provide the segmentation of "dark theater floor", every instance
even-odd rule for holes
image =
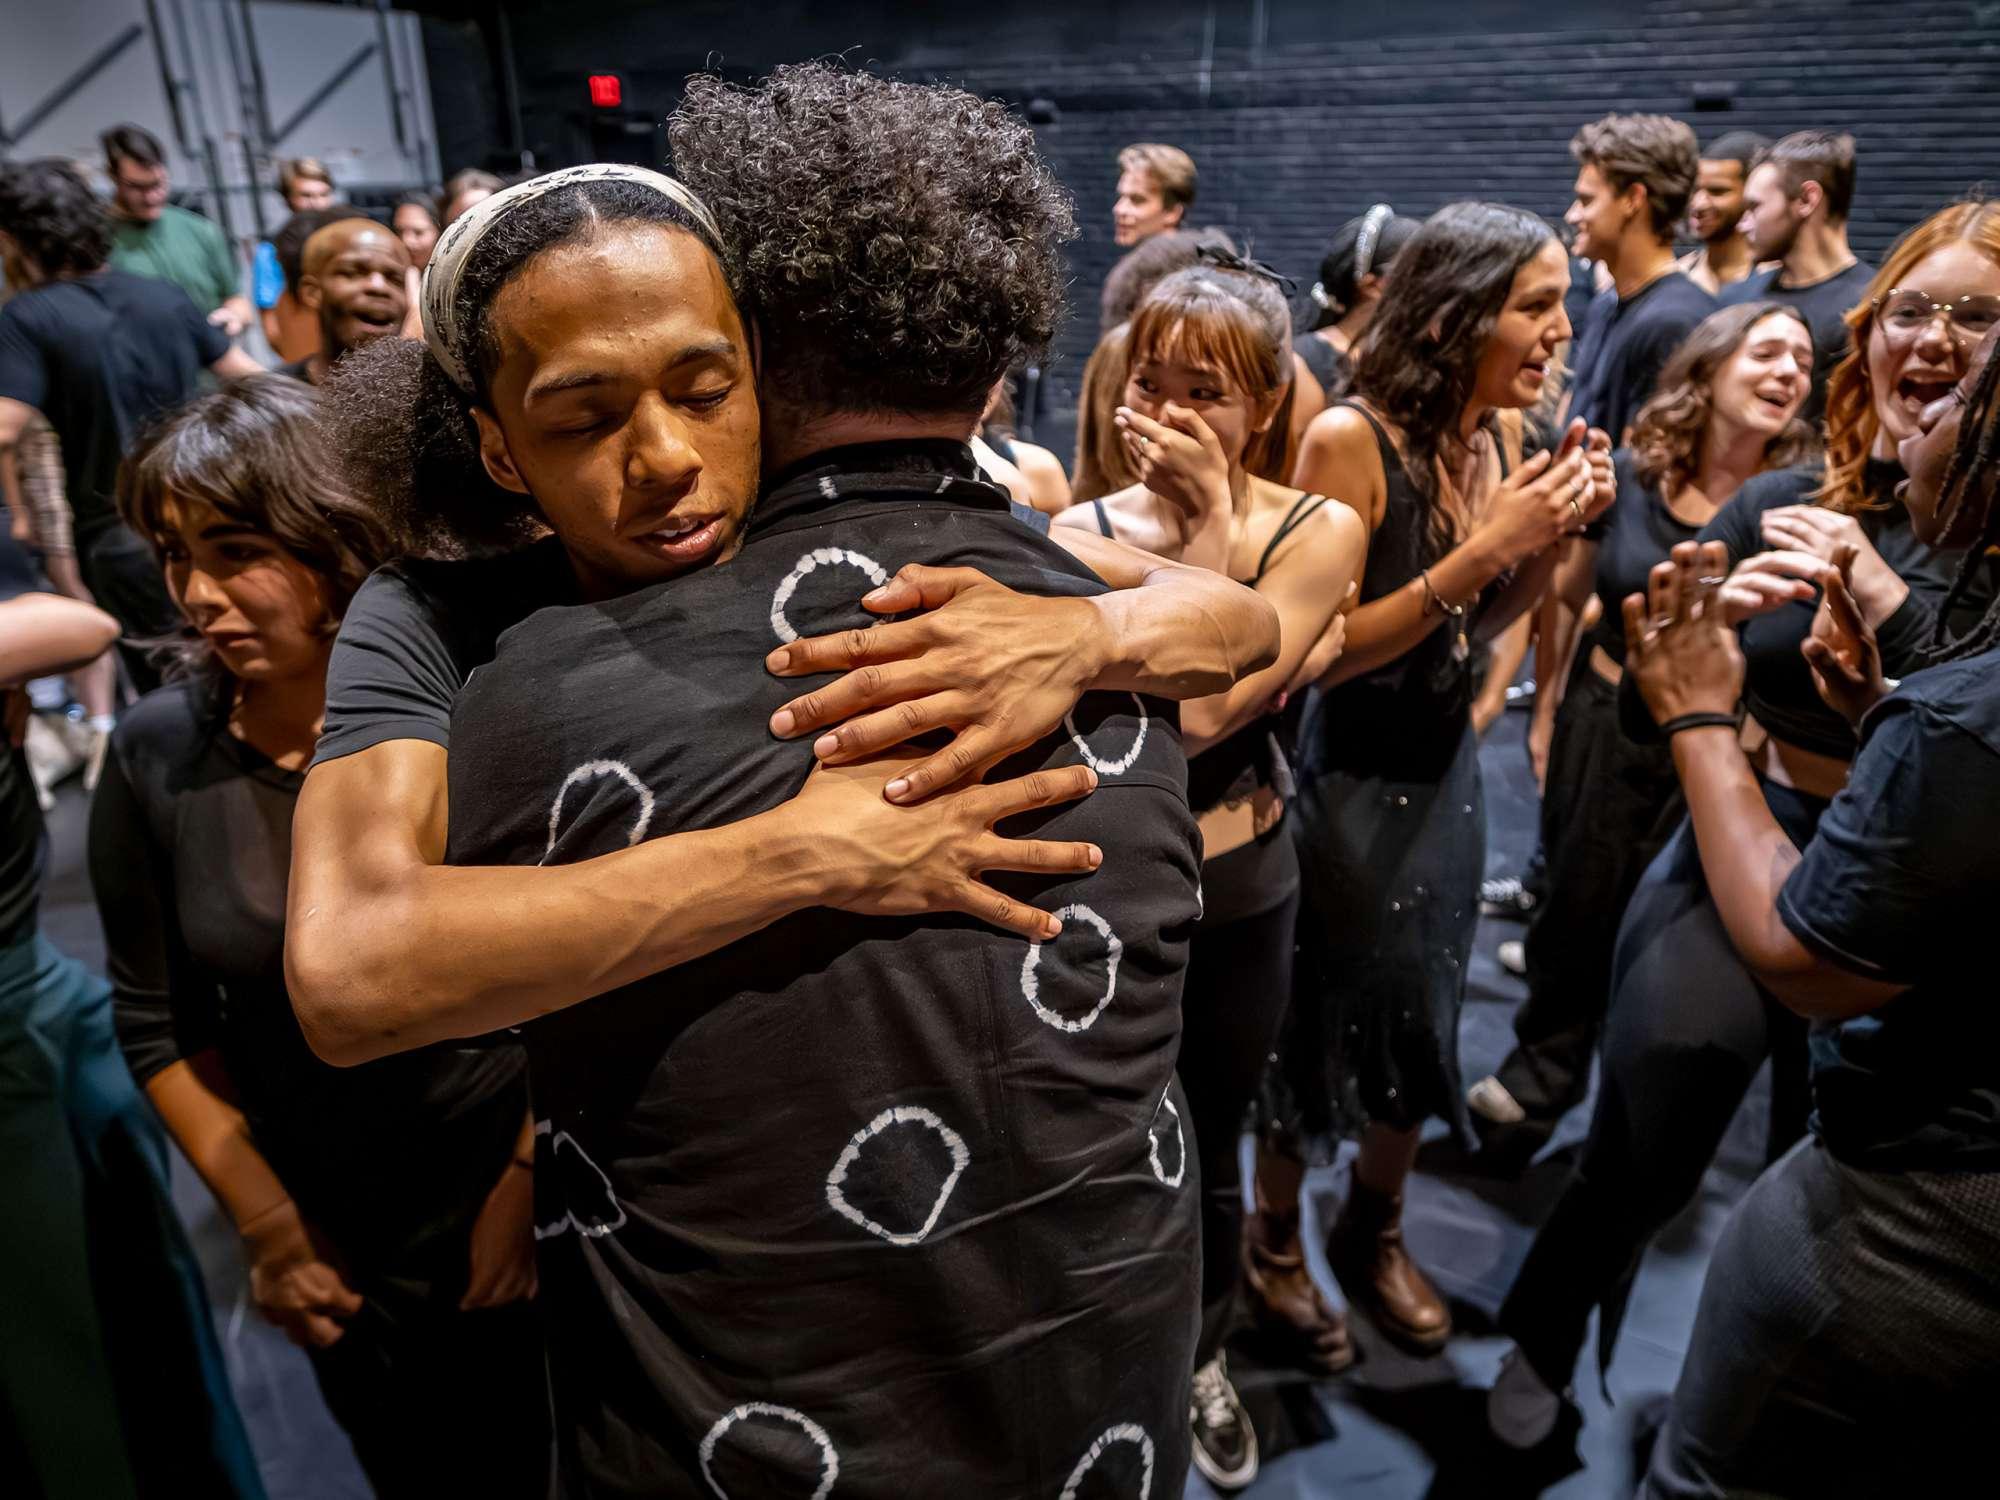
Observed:
[[[1483,1433],[1483,1399],[1505,1345],[1490,1329],[1501,1298],[1568,1166],[1563,1147],[1583,1132],[1582,1112],[1567,1120],[1554,1151],[1518,1183],[1503,1183],[1466,1171],[1447,1142],[1428,1145],[1409,1194],[1408,1233],[1412,1248],[1454,1303],[1459,1332],[1441,1357],[1425,1362],[1402,1357],[1361,1325],[1362,1358],[1346,1376],[1317,1386],[1257,1367],[1248,1351],[1231,1356],[1245,1398],[1295,1446],[1270,1459],[1250,1494],[1261,1500],[1411,1500],[1415,1497],[1546,1495],[1569,1500],[1630,1495],[1639,1450],[1678,1371],[1704,1266],[1723,1218],[1762,1161],[1762,1081],[1738,1118],[1698,1202],[1662,1236],[1645,1261],[1604,1399],[1591,1358],[1577,1381],[1585,1421],[1574,1451],[1524,1462],[1499,1452]],[[218,1326],[273,1500],[365,1500],[369,1493],[343,1437],[320,1402],[307,1362],[251,1309],[236,1243],[202,1186],[178,1161],[177,1195],[209,1276]],[[1534,797],[1522,747],[1525,715],[1511,712],[1495,727],[1482,751],[1488,789],[1491,871],[1519,871],[1533,842]],[[71,782],[51,822],[56,855],[42,920],[48,937],[101,971],[102,943],[81,862],[85,800]],[[1521,929],[1489,920],[1483,925],[1461,1037],[1465,1078],[1477,1079],[1505,1054],[1521,986],[1494,961],[1494,947]],[[1329,1223],[1345,1178],[1339,1165],[1308,1179],[1316,1218]],[[1187,1493],[1205,1499],[1213,1492],[1193,1477]],[[1311,1246],[1314,1269],[1328,1287],[1323,1257]]]

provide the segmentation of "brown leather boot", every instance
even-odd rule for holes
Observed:
[[[1412,1353],[1432,1356],[1444,1348],[1452,1332],[1451,1315],[1439,1292],[1407,1253],[1401,1229],[1402,1197],[1376,1194],[1355,1180],[1327,1244],[1330,1267],[1349,1301],[1365,1309],[1385,1334]]]
[[[1301,1240],[1299,1194],[1304,1164],[1259,1140],[1253,1185],[1256,1210],[1246,1220],[1243,1250],[1244,1277],[1253,1319],[1274,1352],[1315,1374],[1332,1375],[1352,1366],[1356,1353],[1344,1321],[1327,1302],[1307,1270]]]

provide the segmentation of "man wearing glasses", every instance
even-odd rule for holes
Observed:
[[[1759,155],[1746,183],[1741,226],[1754,261],[1781,263],[1723,288],[1719,299],[1724,305],[1769,299],[1797,307],[1809,324],[1816,351],[1810,391],[1799,416],[1817,425],[1823,414],[1827,377],[1850,347],[1843,315],[1863,300],[1874,269],[1858,261],[1849,247],[1847,229],[1856,175],[1853,137],[1845,133],[1811,129],[1790,134]]]
[[[113,247],[110,264],[132,274],[171,281],[183,289],[212,323],[233,339],[249,324],[252,314],[248,298],[241,293],[239,266],[221,229],[210,220],[168,203],[170,179],[163,148],[156,136],[136,125],[120,124],[100,137],[113,187]]]

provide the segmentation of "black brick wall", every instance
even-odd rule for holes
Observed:
[[[1051,363],[1052,401],[1062,407],[1095,333],[1095,293],[1115,255],[1108,222],[1118,147],[1139,139],[1165,140],[1191,151],[1202,174],[1195,222],[1223,224],[1247,238],[1257,255],[1309,285],[1331,229],[1379,198],[1419,217],[1457,197],[1494,197],[1559,216],[1574,172],[1566,146],[1577,125],[1613,109],[1667,112],[1689,119],[1703,140],[1738,126],[1774,136],[1810,125],[1851,129],[1861,156],[1852,238],[1864,258],[1876,257],[1910,222],[1986,180],[2000,188],[2000,0],[1767,0],[1760,4],[1658,0],[1612,5],[1549,0],[1248,0],[1244,4],[1052,0],[959,9],[907,0],[729,0],[637,7],[602,0],[510,5],[529,137],[554,165],[591,153],[583,76],[606,69],[623,72],[636,113],[654,120],[671,108],[684,74],[707,65],[748,76],[779,62],[836,52],[908,78],[943,78],[1021,106],[1045,99],[1057,113],[1037,129],[1048,158],[1077,195],[1083,238],[1073,247],[1074,313]]]

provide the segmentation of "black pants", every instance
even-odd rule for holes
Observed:
[[[78,568],[97,605],[115,617],[121,628],[119,658],[136,692],[143,694],[160,684],[160,672],[147,655],[146,644],[174,635],[183,628],[184,620],[168,593],[158,560],[146,542],[128,527],[117,523],[78,543]]]
[[[444,1495],[491,1496],[495,1500],[547,1500],[553,1455],[543,1346],[532,1302],[470,1312],[428,1307],[393,1314],[371,1297],[334,1347],[311,1353],[322,1394],[348,1436],[379,1500],[429,1500]]]
[[[1985,1492],[1992,1485],[1989,1426],[2000,1401],[2000,1302],[1993,1294],[1994,1267],[2000,1263],[2000,1172],[1867,1172],[1841,1162],[1817,1141],[1805,1141],[1759,1179],[1730,1217],[1711,1261],[1670,1415],[1640,1494],[1648,1500],[1751,1494],[1778,1496],[1940,1495]]]
[[[1627,1297],[1642,1254],[1654,1235],[1689,1203],[1760,1065],[1769,1057],[1773,1067],[1769,1154],[1774,1160],[1804,1133],[1809,1108],[1805,1023],[1762,990],[1742,967],[1708,892],[1691,825],[1686,819],[1641,879],[1619,930],[1599,1089],[1589,1135],[1576,1171],[1532,1246],[1498,1319],[1544,1382],[1559,1390],[1570,1383],[1592,1307],[1601,1306],[1600,1369],[1608,1368]],[[1765,782],[1766,803],[1795,845],[1807,843],[1825,803]]]
[[[1290,998],[1292,957],[1299,896],[1296,860],[1289,832],[1280,825],[1258,841],[1210,860],[1203,868],[1205,915],[1190,946],[1183,1001],[1183,1033],[1178,1068],[1195,1138],[1202,1188],[1202,1321],[1196,1356],[1197,1367],[1213,1358],[1232,1329],[1241,1275],[1242,1192],[1239,1151],[1246,1114],[1274,1052]],[[1234,916],[1242,908],[1271,902],[1264,910]]]
[[[1618,689],[1593,670],[1586,656],[1578,660],[1558,712],[1541,809],[1541,842],[1548,868],[1525,941],[1529,996],[1513,1020],[1518,1043],[1495,1074],[1530,1118],[1522,1128],[1538,1145],[1583,1097],[1609,997],[1613,952],[1620,920],[1636,884],[1679,821],[1682,802],[1669,747],[1632,741],[1619,726]]]

